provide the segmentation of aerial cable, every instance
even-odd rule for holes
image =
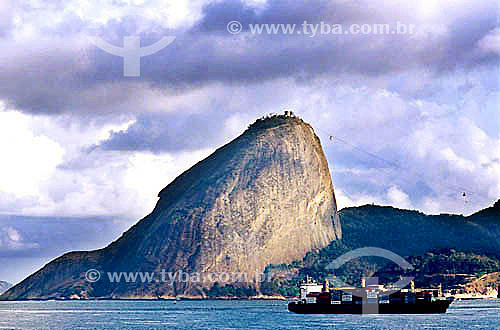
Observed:
[[[342,138],[337,135],[333,135],[318,129],[320,131],[328,136],[330,141],[334,142],[339,141],[349,146],[358,151],[363,153],[384,163],[398,169],[403,170],[414,173],[420,177],[425,177],[422,173],[417,172],[407,167],[404,167],[392,161],[386,159],[362,148],[354,144],[349,142]],[[471,190],[457,185],[447,184],[444,183],[440,185],[452,191],[462,193],[461,196],[465,198],[469,195],[477,195],[489,200],[489,197],[481,193],[475,192]],[[404,178],[401,178],[406,182],[410,183],[410,181]],[[467,203],[467,200],[464,202]]]

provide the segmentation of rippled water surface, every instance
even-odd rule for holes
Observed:
[[[426,315],[298,315],[288,312],[285,301],[180,301],[175,304],[170,301],[62,301],[28,302],[0,302],[0,329],[322,329],[466,329],[500,329],[500,300],[474,301],[454,302],[446,314]]]

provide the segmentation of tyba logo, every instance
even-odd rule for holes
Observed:
[[[140,42],[141,40],[139,36],[125,36],[123,42],[123,48],[109,43],[99,37],[91,36],[89,38],[90,42],[107,53],[117,56],[123,57],[124,73],[123,73],[125,77],[139,77],[141,73],[140,64],[141,66],[141,58],[150,55],[154,54],[163,49],[173,42],[177,38],[174,36],[163,36],[160,40],[153,44],[145,47],[140,47]],[[148,18],[143,12],[143,9],[135,8],[126,11],[121,17],[134,16],[138,16]],[[154,21],[163,27],[162,23],[155,20]]]

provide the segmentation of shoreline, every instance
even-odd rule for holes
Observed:
[[[242,297],[231,297],[216,297],[212,298],[194,297],[175,297],[155,298],[151,297],[133,298],[111,298],[109,297],[99,298],[40,298],[24,299],[8,300],[4,299],[0,300],[0,302],[12,302],[35,301],[208,301],[212,300],[213,301],[224,300],[228,301],[233,300],[238,300],[257,301],[262,300],[269,301],[273,300],[278,301],[285,301],[297,297],[270,296]]]

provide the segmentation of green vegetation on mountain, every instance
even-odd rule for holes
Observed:
[[[342,240],[332,241],[328,247],[310,252],[301,260],[287,265],[271,265],[265,270],[274,274],[274,281],[263,288],[266,294],[275,294],[292,293],[291,288],[296,286],[308,275],[320,280],[333,275],[350,284],[359,285],[361,276],[378,276],[377,271],[385,270],[381,281],[389,282],[405,274],[397,265],[378,257],[364,257],[352,260],[333,272],[326,267],[329,263],[348,251],[365,247],[376,247],[389,250],[407,259],[416,268],[417,285],[428,286],[443,282],[444,285],[451,285],[463,282],[465,276],[439,276],[439,274],[469,274],[478,277],[486,273],[499,271],[500,249],[500,199],[494,205],[467,217],[447,214],[435,215],[426,215],[418,211],[403,210],[385,206],[368,205],[343,209],[339,212],[342,226]]]
[[[431,251],[422,256],[411,256],[406,259],[415,268],[404,272],[396,265],[390,263],[376,274],[381,283],[389,283],[394,282],[398,279],[400,275],[414,277],[415,284],[419,287],[437,287],[440,283],[445,287],[451,287],[459,285],[463,285],[486,274],[500,271],[500,262],[495,258],[477,254],[470,252],[467,253],[458,251],[454,249],[446,249],[444,250]]]
[[[459,248],[464,251],[472,251],[500,256],[500,243],[498,239],[498,235],[500,228],[500,203],[496,202],[494,206],[467,217],[456,215],[443,214],[439,215],[426,215],[420,212],[377,206],[367,205],[356,208],[350,208],[344,209],[340,212],[344,244],[352,248],[371,246],[387,249],[402,256],[422,254],[434,249]]]
[[[221,285],[217,282],[209,289],[205,289],[205,295],[209,298],[228,297],[226,298],[236,297],[241,298],[239,297],[246,298],[256,296],[257,292],[255,288],[249,287],[239,287],[235,285]]]

